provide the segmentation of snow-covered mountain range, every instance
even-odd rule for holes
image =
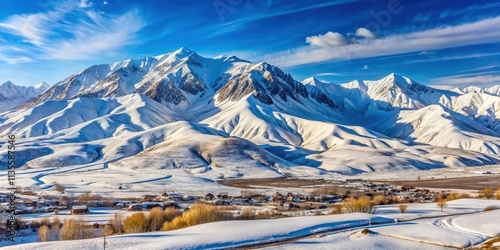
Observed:
[[[22,86],[18,86],[9,81],[8,81],[0,85],[0,112],[6,111],[19,105],[27,101],[32,98],[37,96],[41,94],[51,87],[46,82],[42,82],[34,86],[28,86],[30,87]]]
[[[485,89],[473,87],[449,91],[429,87],[397,74],[391,74],[377,81],[364,81],[358,80],[343,84],[335,84],[312,78],[299,82],[277,67],[264,62],[255,64],[233,56],[203,57],[185,48],[163,55],[92,66],[59,82],[39,95],[34,95],[16,108],[0,114],[0,137],[15,133],[18,138],[18,162],[26,168],[59,167],[99,162],[110,168],[135,170],[148,168],[170,173],[175,172],[214,179],[222,177],[275,177],[287,175],[303,176],[318,175],[331,171],[349,174],[363,172],[474,166],[500,163],[500,85]],[[0,159],[6,160],[5,153]]]

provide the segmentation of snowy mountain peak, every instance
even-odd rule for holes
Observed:
[[[404,86],[409,84],[413,84],[413,81],[410,79],[406,77],[396,73],[391,73],[385,77],[379,80],[379,81],[388,83],[392,83],[394,85]]]
[[[314,77],[309,77],[302,81],[302,84],[306,85],[317,86],[319,82],[321,82],[320,80]]]
[[[47,83],[43,81],[39,83],[34,86],[35,89],[39,90],[44,91],[50,88],[50,85]]]
[[[10,81],[6,81],[8,82],[5,82],[0,86],[5,87],[3,86],[8,87],[16,86]]]
[[[213,58],[215,60],[221,60],[227,62],[242,62],[251,63],[250,61],[246,60],[244,60],[236,56],[232,55],[227,56],[223,55],[220,55]]]
[[[178,58],[185,58],[190,56],[194,54],[198,55],[195,52],[188,49],[184,47],[182,47],[177,50],[171,53],[173,55],[177,57]]]

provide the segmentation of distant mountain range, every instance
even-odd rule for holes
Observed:
[[[8,81],[0,85],[0,112],[6,111],[19,105],[27,101],[32,98],[37,96],[41,94],[45,91],[51,87],[46,82],[42,82],[34,86],[24,87],[26,86],[18,86],[9,81]]]
[[[98,162],[115,169],[155,169],[166,173],[176,172],[204,177],[209,179],[224,178],[299,176],[321,175],[329,171],[350,174],[366,172],[475,166],[500,163],[500,85],[489,88],[471,87],[449,91],[429,87],[397,74],[391,74],[377,81],[364,81],[358,80],[343,84],[335,84],[312,78],[299,82],[277,67],[264,62],[255,64],[232,56],[205,58],[190,50],[183,48],[165,55],[92,66],[57,83],[48,89],[46,84],[31,88],[17,87],[7,83],[0,87],[0,100],[14,100],[14,94],[23,91],[25,98],[17,103],[18,107],[0,115],[0,137],[15,133],[19,139],[18,162],[28,168],[60,167]],[[7,160],[4,153],[0,159]]]

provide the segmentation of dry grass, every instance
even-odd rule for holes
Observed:
[[[495,197],[497,200],[500,200],[500,187],[496,192]]]
[[[166,221],[172,221],[173,219],[182,215],[182,212],[179,210],[171,207],[164,210],[165,220]]]
[[[494,189],[492,188],[486,188],[479,191],[479,196],[477,197],[482,198],[490,199],[494,197],[495,193]]]
[[[452,193],[447,194],[446,199],[446,201],[451,201],[456,200],[462,197],[461,196],[460,194],[456,192],[452,192]]]
[[[147,220],[147,227],[146,225],[147,231],[159,231],[165,221],[164,218],[164,214],[162,209],[158,207],[154,208],[149,212]]]
[[[360,197],[356,199],[357,198],[349,198],[344,201],[344,207],[347,213],[359,212],[368,213],[373,213],[375,212],[375,208],[372,203],[369,197],[365,196]]]
[[[59,234],[60,240],[74,240],[92,238],[93,236],[93,230],[91,227],[87,226],[85,222],[81,219],[77,220],[71,219],[65,219],[64,223]]]
[[[403,204],[399,204],[398,206],[400,213],[404,214],[406,211],[408,207],[407,205]]]
[[[256,210],[252,208],[246,208],[242,209],[237,219],[242,220],[252,220],[256,219]]]
[[[277,219],[286,217],[283,213],[279,212],[273,212],[272,215],[272,219]]]
[[[329,184],[331,185],[327,185],[313,189],[311,192],[311,194],[318,196],[325,195],[342,195],[346,193],[347,189],[346,189],[343,187],[337,185]]]
[[[334,205],[332,209],[330,210],[330,214],[342,214],[343,210],[343,205],[339,204],[335,204],[337,205]]]
[[[485,211],[491,211],[499,209],[499,207],[492,205],[486,207],[482,210]]]
[[[102,200],[103,198],[103,196],[96,194],[91,194],[91,192],[87,192],[85,193],[80,195],[76,197],[77,201],[81,203],[85,203],[85,204],[89,202],[89,201],[93,201]]]
[[[54,217],[52,220],[51,235],[51,239],[55,241],[59,240],[59,234],[61,227],[61,222],[59,218],[58,217]]]
[[[138,212],[126,218],[123,222],[123,228],[125,233],[139,233],[146,232],[147,228],[147,219],[144,213],[140,212]]]
[[[437,205],[441,210],[442,213],[444,209],[448,205],[446,200],[442,194],[439,194],[437,198]]]
[[[273,214],[269,211],[262,211],[258,213],[257,213],[255,217],[255,219],[269,219],[273,218]]]
[[[377,195],[373,197],[373,203],[376,205],[385,205],[386,203],[386,199],[384,195]]]
[[[162,231],[167,231],[192,226],[200,224],[224,220],[225,218],[224,214],[220,211],[215,206],[207,204],[200,203],[196,203],[187,211],[182,214],[182,216],[174,218],[172,221],[163,223]]]
[[[110,236],[115,234],[115,233],[111,225],[107,224],[102,227],[101,228],[101,235],[104,236]]]
[[[177,209],[173,208],[168,208],[164,211],[163,212],[161,208],[153,208],[149,213],[147,221],[147,230],[150,231],[159,231],[162,227],[165,222],[168,222],[173,220],[173,219],[182,215],[182,212]]]
[[[44,226],[44,225],[49,227],[51,226],[50,219],[51,218],[46,217],[42,217],[44,218],[41,218],[39,222],[40,226]]]
[[[65,187],[64,186],[59,184],[56,182],[54,182],[53,185],[54,185],[54,189],[59,192],[63,193],[65,191]]]
[[[113,232],[113,234],[120,234],[124,233],[123,223],[124,219],[123,214],[119,213],[115,213],[113,219],[112,217],[109,221],[109,224]]]
[[[59,229],[61,225],[61,222],[59,218],[58,217],[54,217],[53,219],[52,217],[52,229]]]
[[[42,242],[49,241],[50,239],[50,230],[48,226],[46,225],[44,225],[40,227],[38,231],[38,241]]]
[[[488,240],[482,244],[481,245],[478,249],[483,250],[498,250],[498,247],[493,247],[493,244],[499,242],[500,242],[500,236],[496,236],[498,237],[493,238],[489,240]]]

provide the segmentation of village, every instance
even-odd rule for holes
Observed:
[[[375,205],[379,205],[403,203],[422,203],[435,202],[437,195],[442,194],[446,195],[453,192],[449,191],[433,191],[426,189],[420,189],[409,186],[396,186],[385,183],[367,182],[361,184],[348,186],[332,185],[311,188],[306,192],[268,192],[255,189],[241,190],[240,194],[230,194],[226,192],[195,195],[186,195],[176,192],[168,192],[146,194],[141,197],[119,199],[88,193],[67,196],[64,192],[59,195],[37,195],[31,188],[19,189],[15,201],[15,211],[9,211],[9,198],[6,193],[0,195],[0,213],[13,213],[17,215],[37,213],[52,213],[57,214],[62,213],[79,214],[92,212],[92,208],[104,207],[127,211],[148,211],[155,207],[165,209],[171,207],[178,209],[186,209],[195,203],[207,203],[224,207],[233,207],[236,211],[247,207],[266,208],[285,213],[286,217],[295,215],[287,212],[298,211],[327,212],[333,207],[342,203],[346,198],[366,196],[371,198]]]

